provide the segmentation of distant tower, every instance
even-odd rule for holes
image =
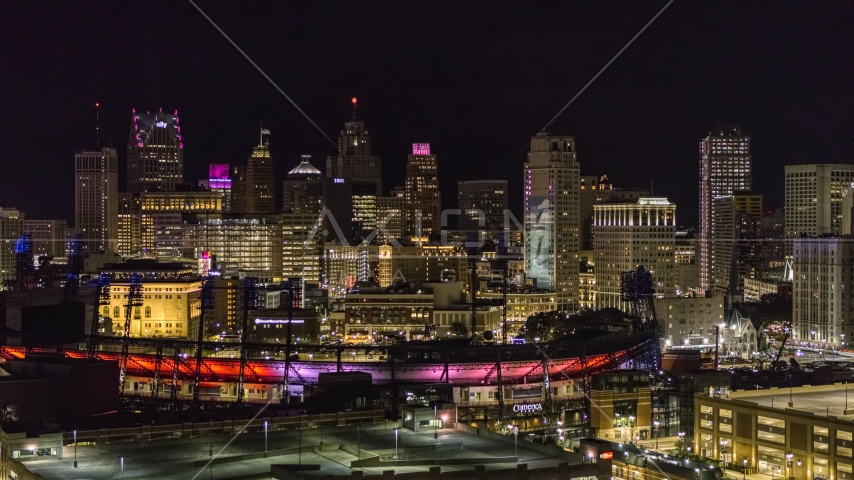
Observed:
[[[162,109],[155,114],[147,113],[143,114],[133,111],[132,122],[128,147],[128,192],[135,194],[148,191],[174,191],[177,185],[183,182],[183,143],[176,109],[174,114],[163,113]]]
[[[261,142],[253,150],[245,165],[235,169],[232,211],[237,213],[263,214],[276,212],[275,195],[275,178],[274,169],[269,147],[269,142],[265,141],[264,136],[268,131],[262,129]]]
[[[300,163],[288,172],[288,178],[283,183],[283,212],[290,213],[320,213],[323,208],[323,177],[321,172],[311,164],[311,155],[302,155]]]
[[[364,123],[357,117],[357,98],[352,98],[353,112],[351,120],[345,123],[345,127],[340,133],[338,140],[338,155],[328,157],[326,165],[326,176],[332,178],[342,178],[350,181],[356,190],[361,190],[361,186],[370,186],[374,196],[380,196],[382,192],[381,160],[378,156],[372,155],[371,139]]]
[[[430,143],[417,143],[412,146],[412,153],[408,156],[406,168],[405,190],[406,210],[407,214],[405,220],[409,235],[427,237],[439,234],[441,227],[441,204],[437,170],[437,156],[430,153]]]
[[[458,181],[458,208],[463,212],[459,218],[458,229],[465,231],[480,231],[490,232],[486,237],[496,241],[503,232],[505,211],[508,207],[508,180],[471,180],[471,181]]]
[[[219,192],[222,198],[222,212],[226,213],[231,211],[232,185],[232,181],[230,175],[230,168],[229,164],[209,164],[209,179],[199,180],[199,185],[210,188],[210,191]]]
[[[576,311],[579,304],[579,201],[580,169],[576,154],[574,137],[550,135],[546,133],[541,133],[532,138],[528,161],[524,164],[525,201],[524,206],[525,254],[525,268],[527,276],[535,280],[537,288],[555,292],[559,310]]]
[[[117,153],[114,148],[104,148],[99,151],[80,151],[75,156],[75,230],[90,253],[109,251],[116,251],[118,234],[118,162]]]
[[[744,135],[740,127],[736,125],[721,125],[700,141],[700,241],[699,246],[700,286],[703,290],[711,290],[714,286],[712,267],[714,259],[714,242],[715,234],[712,224],[714,213],[714,198],[728,196],[737,191],[749,191],[752,187],[752,161],[749,136]]]

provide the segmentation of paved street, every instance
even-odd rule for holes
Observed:
[[[212,471],[191,463],[208,459],[211,443],[215,453],[229,440],[224,437],[200,437],[184,440],[168,440],[140,443],[130,442],[96,446],[78,446],[78,470],[73,469],[74,447],[65,447],[63,459],[33,459],[24,461],[28,468],[46,479],[100,479],[119,478],[121,469],[120,457],[124,457],[124,478],[188,479],[203,470],[198,479],[257,478],[269,478],[270,464],[296,464],[301,460],[298,452],[301,437],[295,432],[268,432],[268,450],[293,449],[290,454],[223,464],[214,464]],[[422,454],[423,458],[489,458],[514,456],[513,442],[497,441],[488,437],[445,429],[435,441],[431,432],[417,434],[407,430],[400,430],[398,440],[401,456],[407,448],[439,444],[462,444],[462,450],[435,454]],[[359,434],[354,427],[337,428],[328,427],[323,430],[323,442],[328,448],[335,444],[346,443],[355,446],[360,441],[363,450],[385,455],[394,455],[395,435],[391,424],[386,428],[362,429]],[[322,451],[318,453],[310,453],[311,448],[320,444],[320,430],[305,430],[302,436],[302,464],[321,464],[321,471],[313,472],[312,476],[348,475],[351,470],[349,464],[358,457],[341,450]],[[560,462],[578,463],[578,456],[567,452],[563,457],[540,453],[520,437],[518,446],[519,462],[528,463],[529,468],[553,466]],[[264,452],[264,438],[263,434],[243,434],[229,446],[222,456]],[[398,472],[425,471],[428,467],[395,467]],[[474,459],[469,466],[443,466],[443,470],[470,469],[477,463]],[[487,468],[513,468],[514,462],[487,465]],[[362,469],[368,474],[381,474],[386,467]]]

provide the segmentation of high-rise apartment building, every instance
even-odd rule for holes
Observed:
[[[739,295],[743,292],[744,278],[757,278],[763,270],[762,249],[762,195],[744,191],[737,191],[732,195],[713,198],[712,219],[713,242],[711,263],[712,283],[716,291],[723,293],[729,292],[734,295]]]
[[[23,231],[24,214],[13,208],[0,208],[0,285],[7,282],[15,281],[17,272],[16,263],[15,246]]]
[[[715,198],[730,195],[739,190],[749,191],[752,187],[752,159],[750,145],[750,137],[744,134],[738,125],[721,125],[700,141],[700,236],[698,257],[700,268],[700,287],[705,290],[712,290],[714,280],[712,275],[713,241],[715,233],[712,226],[713,210],[713,202]]]
[[[217,265],[221,265],[230,270],[245,270],[255,272],[269,272],[273,281],[280,281],[282,277],[282,255],[283,251],[281,215],[253,215],[233,214],[203,214],[187,215],[185,224],[182,231],[184,248],[194,249],[199,259],[205,251],[216,258]]]
[[[578,249],[579,245],[579,181],[580,169],[576,154],[574,137],[552,135],[541,133],[532,138],[530,151],[524,169],[525,200],[524,213],[525,244],[524,251],[526,276],[536,281],[537,288],[555,291],[559,310],[575,311],[578,307],[579,269]]]
[[[275,213],[276,209],[275,198],[275,176],[273,164],[270,154],[269,143],[265,142],[262,135],[260,144],[254,148],[245,165],[236,169],[236,174],[233,180],[234,188],[232,202],[232,211],[236,213],[259,214],[266,214]]]
[[[843,341],[851,342],[854,334],[854,299],[851,278],[854,261],[854,239],[848,236],[826,235],[822,237],[797,237],[792,239],[793,249],[793,315],[792,319],[793,335],[795,339],[803,342],[826,343],[837,346]]]
[[[115,148],[104,148],[99,151],[80,151],[75,156],[75,228],[90,253],[115,251],[118,243],[118,158]]]
[[[628,309],[629,305],[621,301],[621,273],[633,271],[642,266],[652,274],[656,296],[660,298],[675,296],[675,270],[676,230],[675,205],[666,198],[656,197],[642,197],[635,203],[609,203],[594,205],[594,269],[596,309],[611,308]]]
[[[230,176],[230,168],[229,164],[209,164],[209,179],[204,179],[199,181],[199,185],[207,188],[214,192],[219,193],[222,199],[222,212],[227,213],[231,211],[232,184]]]
[[[458,207],[462,212],[458,219],[458,230],[473,231],[487,232],[490,239],[495,240],[504,232],[505,212],[508,208],[508,182],[504,180],[472,180],[470,181],[458,181]]]
[[[420,237],[428,237],[439,234],[441,230],[441,198],[438,184],[437,161],[436,155],[431,153],[429,143],[417,143],[412,145],[412,153],[408,156],[406,168],[405,190],[406,206],[406,223],[410,235]]]
[[[603,203],[635,203],[639,198],[651,196],[650,190],[633,188],[627,189],[614,187],[607,175],[598,176],[587,176],[581,175],[579,198],[580,224],[580,250],[590,252],[593,248],[593,205]]]
[[[793,165],[785,166],[785,223],[786,255],[791,255],[791,240],[802,235],[817,236],[827,234],[840,234],[842,225],[842,202],[844,193],[854,180],[854,164],[811,164],[807,165]]]
[[[281,218],[282,240],[282,279],[301,278],[304,283],[320,283],[321,266],[322,232],[320,217],[315,213],[282,213]]]
[[[323,182],[324,178],[319,170],[311,164],[311,155],[302,155],[300,163],[288,172],[288,178],[283,183],[283,212],[290,213],[320,213],[323,208]]]
[[[41,256],[65,257],[67,253],[67,230],[65,220],[35,220],[25,219],[23,223],[23,233],[30,234],[32,239],[33,255],[37,258]]]
[[[359,120],[357,114],[357,100],[352,98],[353,112],[351,120],[345,123],[345,127],[340,133],[338,139],[338,154],[327,157],[326,166],[326,176],[332,178],[340,178],[350,180],[355,187],[366,185],[370,186],[374,196],[381,196],[382,190],[381,161],[379,157],[372,154],[371,139],[363,121]]]
[[[172,114],[165,113],[161,110],[156,113],[137,113],[134,108],[128,147],[128,193],[138,193],[148,191],[167,191],[174,190],[178,184],[183,183],[183,144],[177,110]]]

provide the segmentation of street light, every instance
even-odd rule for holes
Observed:
[[[634,435],[634,423],[635,417],[630,415],[628,418],[629,418],[630,428],[630,442]]]
[[[656,451],[659,447],[659,439],[658,441],[659,435],[659,427],[660,423],[659,421],[655,421],[653,422],[654,428],[654,432],[656,439]]]
[[[357,445],[358,459],[360,462],[361,458],[361,454],[360,439],[360,425],[357,425]]]
[[[743,480],[747,479],[746,478],[746,472],[747,464],[748,460],[747,460],[746,456],[744,456],[743,461]]]
[[[123,478],[124,468],[124,457],[120,457],[120,464],[121,474],[121,478]]]
[[[264,421],[264,428],[265,448],[265,454],[268,450],[268,421]]]
[[[76,430],[73,431],[74,443],[74,468],[76,469],[78,468],[77,455],[77,439]]]
[[[210,471],[209,478],[212,480],[213,457],[213,447],[211,443],[210,445],[209,453],[210,461],[209,460]]]
[[[302,434],[302,429],[298,428],[299,439],[298,458],[298,464],[301,468],[301,460]]]
[[[395,454],[394,459],[397,460],[398,458],[398,442],[399,432],[399,428],[395,428],[394,430],[395,438]]]
[[[512,425],[508,425],[508,428],[512,429],[514,433],[514,457],[517,462],[518,462],[518,426],[514,425],[510,424]]]
[[[438,439],[438,429],[437,410],[437,405],[434,405],[434,439]]]
[[[794,480],[793,463],[793,454],[789,451],[787,452],[786,453],[786,457],[787,461],[786,462],[788,470],[789,476],[789,480]]]
[[[728,441],[726,439],[722,439],[720,442],[721,446],[721,455],[722,459],[724,462],[724,468],[726,468],[727,464],[727,456],[726,458]]]

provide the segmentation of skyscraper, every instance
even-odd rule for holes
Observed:
[[[288,172],[288,178],[283,183],[283,212],[290,213],[320,213],[323,208],[323,180],[322,173],[310,163],[311,155],[302,155],[300,163]]]
[[[621,300],[621,273],[635,270],[640,265],[652,274],[656,296],[661,297],[675,296],[675,263],[674,258],[676,237],[675,216],[676,205],[661,197],[643,197],[632,203],[607,203],[594,205],[593,230],[594,234],[595,290],[596,308],[615,308],[626,309],[630,306]]]
[[[275,200],[275,177],[272,159],[270,155],[269,142],[265,142],[262,133],[260,142],[253,150],[245,165],[236,169],[237,174],[233,180],[234,186],[232,201],[233,211],[237,213],[262,214],[275,213],[276,209]]]
[[[15,249],[16,243],[23,232],[23,228],[24,214],[13,208],[0,208],[0,284],[15,280],[17,271]]]
[[[714,198],[713,205],[712,229],[714,233],[712,240],[713,253],[711,269],[713,285],[716,291],[737,295],[743,292],[744,278],[757,278],[762,270],[762,195],[750,192],[738,191],[732,195]]]
[[[579,180],[580,170],[576,153],[574,136],[556,136],[541,133],[532,138],[528,160],[524,167],[525,200],[524,211],[525,245],[524,252],[527,277],[534,279],[538,288],[556,292],[558,309],[572,311],[578,308],[579,266],[578,252],[579,240]]]
[[[146,191],[173,191],[178,184],[183,183],[183,145],[177,110],[173,114],[163,113],[162,109],[153,115],[149,112],[144,114],[138,113],[134,108],[128,147],[128,192],[137,194]]]
[[[379,157],[372,154],[371,139],[363,121],[359,120],[357,114],[357,99],[352,98],[353,112],[351,120],[345,123],[344,129],[340,132],[338,140],[338,155],[328,157],[326,163],[326,176],[332,178],[343,178],[351,181],[356,191],[360,186],[365,185],[372,187],[374,197],[382,195],[381,161]]]
[[[116,250],[118,241],[118,162],[117,153],[114,148],[104,148],[100,151],[80,151],[75,156],[75,230],[91,253]]]
[[[785,166],[785,222],[786,256],[792,255],[792,239],[803,235],[818,236],[826,234],[840,234],[842,225],[842,200],[845,192],[854,180],[854,164],[811,164]]]
[[[412,145],[412,153],[408,156],[406,168],[405,190],[406,210],[406,222],[409,234],[413,236],[426,237],[439,234],[441,227],[441,206],[440,193],[438,185],[437,158],[435,154],[430,154],[430,143],[417,143]]]
[[[230,168],[229,164],[209,164],[209,179],[204,179],[199,181],[199,185],[209,188],[211,191],[218,192],[222,199],[222,212],[226,213],[230,211],[232,194],[232,184],[230,176]]]
[[[462,212],[458,221],[458,229],[466,231],[483,231],[490,232],[489,237],[496,240],[504,231],[504,217],[505,211],[508,207],[508,184],[506,180],[471,180],[471,181],[458,181],[458,207]]]
[[[752,160],[750,146],[750,137],[744,134],[738,125],[721,125],[700,141],[700,240],[699,245],[700,287],[705,290],[712,290],[714,280],[712,276],[713,240],[715,233],[712,226],[713,208],[713,200],[718,197],[731,195],[737,190],[752,190]]]
[[[405,230],[405,223],[404,218],[406,207],[405,197],[403,195],[397,196],[392,195],[387,197],[377,197],[377,212],[378,232],[377,242],[380,244],[385,244],[391,241],[391,239],[399,239],[403,238]],[[380,224],[383,228],[378,228]]]

